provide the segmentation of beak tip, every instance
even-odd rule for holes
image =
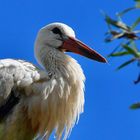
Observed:
[[[109,62],[105,59],[104,63],[108,63]]]
[[[107,59],[103,58],[102,59],[100,62],[104,63],[108,63]]]

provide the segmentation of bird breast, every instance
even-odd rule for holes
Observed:
[[[34,128],[38,127],[40,134],[43,135],[45,131],[46,133],[47,131],[46,136],[47,138],[55,128],[56,132],[57,139],[60,139],[65,128],[65,135],[64,139],[66,139],[71,130],[75,123],[79,118],[79,115],[83,112],[84,100],[84,83],[85,77],[82,70],[80,66],[73,58],[69,57],[67,57],[67,58],[68,63],[64,65],[61,61],[61,67],[57,68],[54,75],[51,75],[51,76],[49,81],[41,82],[36,83],[32,85],[32,89],[35,94],[38,90],[38,95],[36,96],[32,96],[30,100],[30,102],[28,102],[28,114],[32,121],[32,125]],[[40,95],[41,92],[41,97]]]

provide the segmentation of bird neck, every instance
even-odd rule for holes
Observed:
[[[48,127],[43,129],[43,130],[47,130],[47,136],[49,136],[52,131],[52,128],[57,130],[56,134],[58,140],[59,139],[60,139],[64,130],[66,129],[64,139],[67,137],[76,121],[78,120],[80,115],[83,111],[84,101],[84,83],[85,77],[81,68],[77,61],[62,52],[59,51],[59,50],[48,47],[44,46],[46,47],[38,47],[36,50],[36,57],[38,58],[38,62],[45,68],[47,72],[49,72],[52,76],[48,82],[44,83],[44,85],[46,84],[45,88],[41,90],[46,91],[41,93],[46,96],[45,97],[44,103],[45,104],[41,103],[42,105],[46,104],[46,100],[47,100],[47,106],[42,106],[43,110],[48,110],[49,110],[51,106],[51,110],[46,117],[46,112],[41,116],[45,116],[46,120],[42,119],[40,120],[44,120],[42,124],[47,124],[48,122]],[[48,121],[49,118],[51,118],[51,121]],[[42,99],[41,102],[43,101]]]
[[[47,72],[53,76],[58,77],[63,77],[67,78],[72,77],[79,79],[82,78],[83,81],[84,77],[83,71],[81,67],[77,62],[76,60],[62,52],[54,48],[45,46],[39,46],[41,47],[36,46],[35,51],[36,57],[39,63],[39,64],[43,66]]]

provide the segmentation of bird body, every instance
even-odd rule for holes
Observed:
[[[0,134],[0,139],[9,140],[32,140],[38,133],[41,137],[45,135],[44,139],[48,140],[50,135],[55,129],[56,135],[56,139],[59,140],[62,138],[62,134],[65,133],[64,138],[62,139],[66,140],[72,129],[75,123],[79,118],[80,114],[83,112],[84,102],[84,85],[85,77],[81,68],[77,61],[68,55],[63,52],[66,51],[72,51],[68,49],[70,46],[75,44],[80,46],[85,45],[78,41],[74,41],[75,36],[74,32],[71,28],[64,24],[60,23],[54,23],[43,27],[39,32],[35,44],[35,53],[37,60],[42,67],[43,68],[39,68],[30,63],[23,60],[19,60],[7,59],[0,60],[0,118],[2,129],[2,134]],[[105,62],[105,59],[95,52],[88,50],[86,53],[74,48],[75,52],[88,57],[95,59],[97,59],[90,55],[94,52],[97,58],[98,56],[99,61]],[[85,51],[88,48],[84,48]]]

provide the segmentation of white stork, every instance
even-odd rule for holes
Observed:
[[[81,68],[77,61],[68,55],[63,52],[73,52],[87,57],[94,60],[105,63],[106,59],[96,52],[75,38],[75,34],[73,30],[68,26],[62,23],[52,23],[40,29],[35,42],[35,55],[38,62],[43,68],[39,68],[30,63],[23,60],[5,59],[0,60],[0,124],[0,140],[31,140],[35,138],[38,133],[41,137],[45,134],[45,139],[47,140],[52,132],[55,131],[56,139],[59,140],[62,138],[62,134],[64,133],[63,139],[66,140],[71,130],[75,123],[79,119],[79,115],[83,112],[84,100],[84,85],[85,77]]]

